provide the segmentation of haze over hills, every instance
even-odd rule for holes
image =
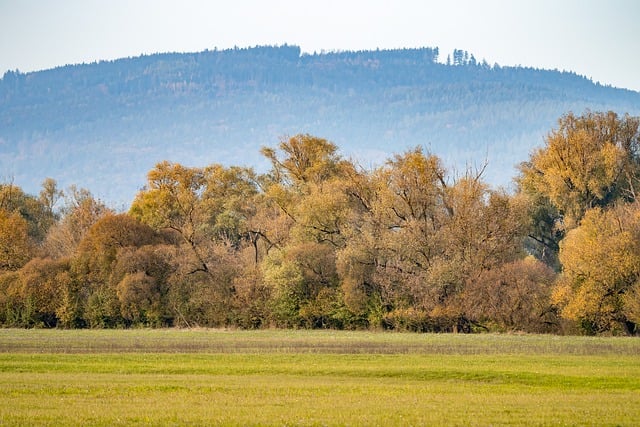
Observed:
[[[468,165],[479,166],[488,161],[485,177],[492,185],[508,185],[516,172],[513,166],[526,159],[564,113],[608,110],[640,116],[640,93],[601,85],[574,73],[518,67],[490,65],[459,49],[442,59],[437,48],[301,54],[300,47],[282,46],[177,54],[169,53],[64,67],[32,73],[7,72],[0,82],[0,180],[11,180],[29,193],[38,193],[41,181],[51,176],[63,187],[73,184],[90,189],[97,196],[116,205],[129,205],[137,190],[145,184],[146,173],[160,160],[168,160],[195,167],[214,163],[251,166],[262,172],[268,167],[259,150],[261,146],[275,146],[283,136],[306,132],[332,141],[340,147],[343,154],[359,161],[365,167],[379,164],[392,155],[420,144],[443,159],[446,165],[462,172]]]

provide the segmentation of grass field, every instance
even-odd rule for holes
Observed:
[[[632,338],[568,337],[533,335],[449,335],[316,331],[127,330],[0,330],[0,425],[404,425],[638,425],[640,421],[640,340]]]

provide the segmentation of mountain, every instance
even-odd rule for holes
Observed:
[[[283,136],[306,132],[335,142],[346,156],[354,158],[366,167],[378,165],[391,155],[421,145],[442,158],[449,167],[462,173],[466,167],[480,167],[487,160],[485,179],[494,185],[508,185],[516,172],[513,166],[526,159],[564,113],[611,110],[640,116],[640,93],[598,84],[575,73],[488,64],[459,49],[442,62],[437,48],[431,48],[302,54],[299,47],[284,45],[192,53],[168,53],[62,67],[33,73],[7,72],[0,81],[0,181],[11,180],[28,192],[37,193],[45,176],[55,178],[63,188],[71,184],[87,188],[103,200],[125,208],[145,182],[146,173],[160,160],[170,160],[194,167],[214,163],[252,166],[264,172],[268,165],[258,152],[261,146],[275,146]]]

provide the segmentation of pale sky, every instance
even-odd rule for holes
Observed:
[[[192,52],[206,49],[288,44],[301,46],[303,52],[413,47],[439,47],[442,59],[455,48],[470,51],[478,60],[485,59],[491,64],[531,66],[541,68],[573,71],[601,83],[640,91],[640,0],[442,0],[438,1],[412,0],[326,0],[309,2],[300,0],[231,0],[227,1],[169,0],[0,0],[0,75],[10,69],[24,72],[71,64],[161,52]]]

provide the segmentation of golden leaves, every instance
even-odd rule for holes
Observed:
[[[28,233],[28,226],[27,222],[18,212],[10,213],[4,209],[0,209],[0,271],[5,270],[15,271],[22,267],[30,258],[32,253],[32,249]]]
[[[640,278],[640,207],[637,203],[630,205],[619,205],[607,210],[597,208],[586,212],[580,226],[569,232],[561,243],[560,260],[564,268],[553,295],[553,301],[561,306],[563,315],[569,319],[589,321],[596,330],[616,329],[624,320],[623,309],[625,296]]]
[[[606,205],[616,198],[623,197],[630,182],[624,180],[624,173],[633,155],[630,139],[637,138],[633,130],[634,124],[637,132],[638,123],[631,118],[618,119],[616,113],[592,113],[588,112],[578,118],[570,113],[560,118],[558,129],[552,131],[546,138],[544,147],[535,151],[531,156],[530,162],[523,165],[520,180],[521,188],[530,193],[539,193],[547,196],[560,211],[568,228],[576,226],[586,211],[593,207]]]

